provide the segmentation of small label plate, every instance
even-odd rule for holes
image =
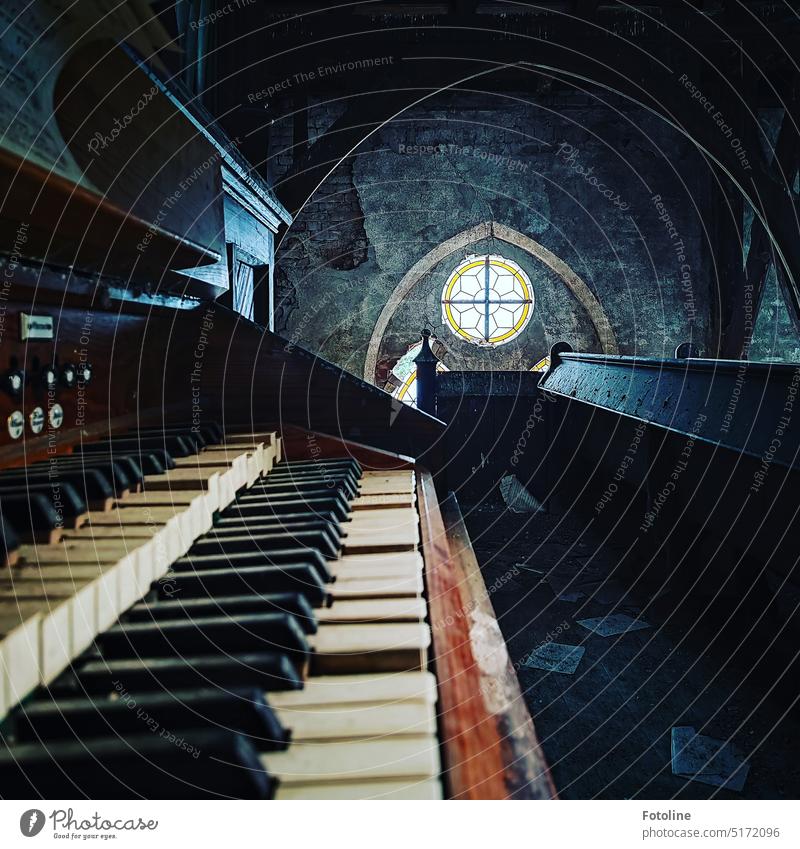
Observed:
[[[53,339],[54,332],[53,327],[53,317],[44,315],[32,315],[20,313],[20,337],[22,341],[30,339],[44,339],[49,340]]]

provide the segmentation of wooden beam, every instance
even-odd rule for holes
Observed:
[[[494,719],[486,708],[481,691],[481,677],[472,648],[467,615],[469,599],[462,592],[463,575],[458,558],[451,554],[432,478],[428,472],[418,467],[417,490],[427,593],[436,673],[439,684],[439,705],[441,733],[444,749],[446,783],[449,797],[456,799],[504,799],[507,795],[505,782],[501,739]]]
[[[463,575],[461,590],[469,599],[470,634],[480,677],[480,689],[487,711],[494,717],[501,738],[506,790],[509,797],[517,799],[551,799],[556,797],[556,791],[514,668],[498,623],[456,497],[450,493],[441,506],[451,557],[458,561]]]
[[[752,305],[754,323],[758,313],[764,288],[770,269],[774,264],[781,288],[787,301],[791,317],[796,326],[800,320],[800,297],[797,286],[791,284],[786,275],[784,266],[775,255],[774,247],[760,218],[755,216],[752,224],[750,246],[745,267],[745,284],[752,288],[749,294]],[[780,130],[776,140],[770,170],[771,176],[778,184],[782,184],[787,195],[791,200],[793,184],[800,164],[800,140],[794,110],[791,106],[785,110]],[[741,339],[739,346],[742,350],[736,356],[746,356],[750,341]],[[739,337],[733,331],[731,341],[735,342]]]
[[[750,303],[744,270],[743,228],[744,200],[741,194],[719,169],[711,169],[714,178],[711,190],[714,226],[713,260],[714,278],[712,282],[719,322],[719,337],[709,353],[726,359],[738,359],[743,356],[749,343],[756,312]]]

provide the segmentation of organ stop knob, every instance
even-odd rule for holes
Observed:
[[[41,375],[41,381],[46,390],[53,390],[57,386],[58,376],[56,369],[52,366],[47,366],[43,368]]]
[[[3,379],[3,387],[7,393],[13,397],[19,397],[22,393],[24,386],[24,371],[13,369],[6,372]]]
[[[61,380],[64,386],[68,388],[74,387],[78,378],[78,374],[75,366],[71,364],[65,364],[61,372]]]

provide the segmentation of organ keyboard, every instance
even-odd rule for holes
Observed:
[[[425,596],[415,468],[370,471],[348,457],[286,463],[277,432],[235,434],[179,458],[161,452],[168,469],[141,476],[142,491],[121,494],[104,510],[89,510],[84,526],[65,530],[58,544],[20,546],[17,565],[7,570],[0,586],[0,653],[2,657],[2,709],[11,743],[0,755],[0,785],[3,796],[274,796],[278,798],[440,798],[442,793],[436,681],[430,669],[431,632]],[[140,450],[134,439],[122,436],[100,444],[113,455]],[[202,757],[201,781],[191,766]]]
[[[34,100],[12,85],[9,128],[0,144],[0,166],[8,183],[0,219],[2,279],[0,429],[0,797],[424,797],[491,798],[552,796],[552,787],[476,563],[453,510],[445,523],[432,478],[442,467],[442,423],[271,332],[275,236],[292,217],[220,128],[162,80],[170,42],[157,20],[133,28],[118,7],[98,25],[93,4],[79,4],[66,17],[58,3],[41,0],[10,24],[11,39],[39,45],[14,61],[14,77],[44,84]],[[153,99],[100,158],[85,155],[95,129],[131,112],[147,90]],[[213,420],[259,425],[222,429]]]

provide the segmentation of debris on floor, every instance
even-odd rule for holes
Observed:
[[[603,637],[618,635],[630,631],[645,629],[651,627],[648,623],[640,619],[636,619],[624,614],[608,614],[608,616],[578,620],[578,624],[597,635]]]
[[[586,594],[581,590],[576,588],[575,582],[565,582],[558,576],[551,573],[546,576],[543,580],[547,583],[555,596],[560,601],[574,603],[586,597]]]
[[[509,510],[516,513],[535,513],[543,509],[543,505],[526,488],[514,475],[506,475],[499,482],[500,493]]]
[[[470,535],[482,546],[479,557],[488,585],[517,564],[531,564],[545,574],[528,573],[521,566],[515,579],[526,586],[523,591],[495,592],[491,600],[519,678],[523,697],[558,778],[559,792],[564,798],[628,798],[639,800],[701,799],[710,797],[788,799],[800,798],[800,760],[791,742],[800,739],[800,726],[795,713],[784,711],[797,694],[784,662],[772,653],[762,656],[765,643],[758,639],[756,660],[746,651],[729,663],[730,646],[741,643],[738,616],[724,632],[740,637],[735,643],[721,640],[719,611],[703,614],[707,601],[690,593],[697,573],[671,574],[654,565],[642,570],[635,551],[629,554],[589,535],[599,530],[580,517],[560,512],[517,515],[498,502],[484,512],[465,510]],[[672,727],[694,725],[695,731],[723,741],[732,740],[751,767],[739,792],[746,767],[735,770],[739,762],[709,781],[716,764],[694,781],[697,769],[679,761],[685,775],[672,774],[670,750]],[[531,652],[549,640],[586,648],[573,674],[550,672]],[[602,638],[576,622],[610,614],[621,614],[650,623],[649,629]],[[591,595],[604,581],[624,586],[630,593],[621,604],[605,605]],[[786,693],[775,690],[765,699],[765,682],[787,680]],[[559,595],[580,592],[587,596],[573,605],[556,600]],[[578,558],[575,541],[584,542],[591,557]],[[752,612],[757,621],[763,621],[764,610]],[[558,659],[550,657],[548,667],[558,669]],[[718,786],[732,777],[728,790]]]
[[[540,575],[544,575],[544,570],[536,568],[527,563],[521,562],[515,564],[515,567],[532,573]]]
[[[571,675],[575,672],[585,651],[584,646],[575,646],[550,642],[537,647],[522,661],[522,665],[531,668],[563,673]]]
[[[561,602],[575,603],[582,599],[586,597],[584,593],[579,591],[563,593],[557,596],[558,600],[563,601]]]
[[[622,610],[629,613],[638,611],[638,606],[629,592],[618,580],[611,578],[595,565],[581,563],[569,558],[564,558],[547,573],[545,580],[560,601],[575,602],[585,599]]]
[[[750,768],[736,748],[732,743],[697,734],[694,728],[690,726],[672,727],[671,745],[672,773],[680,777],[739,792],[743,789]]]

